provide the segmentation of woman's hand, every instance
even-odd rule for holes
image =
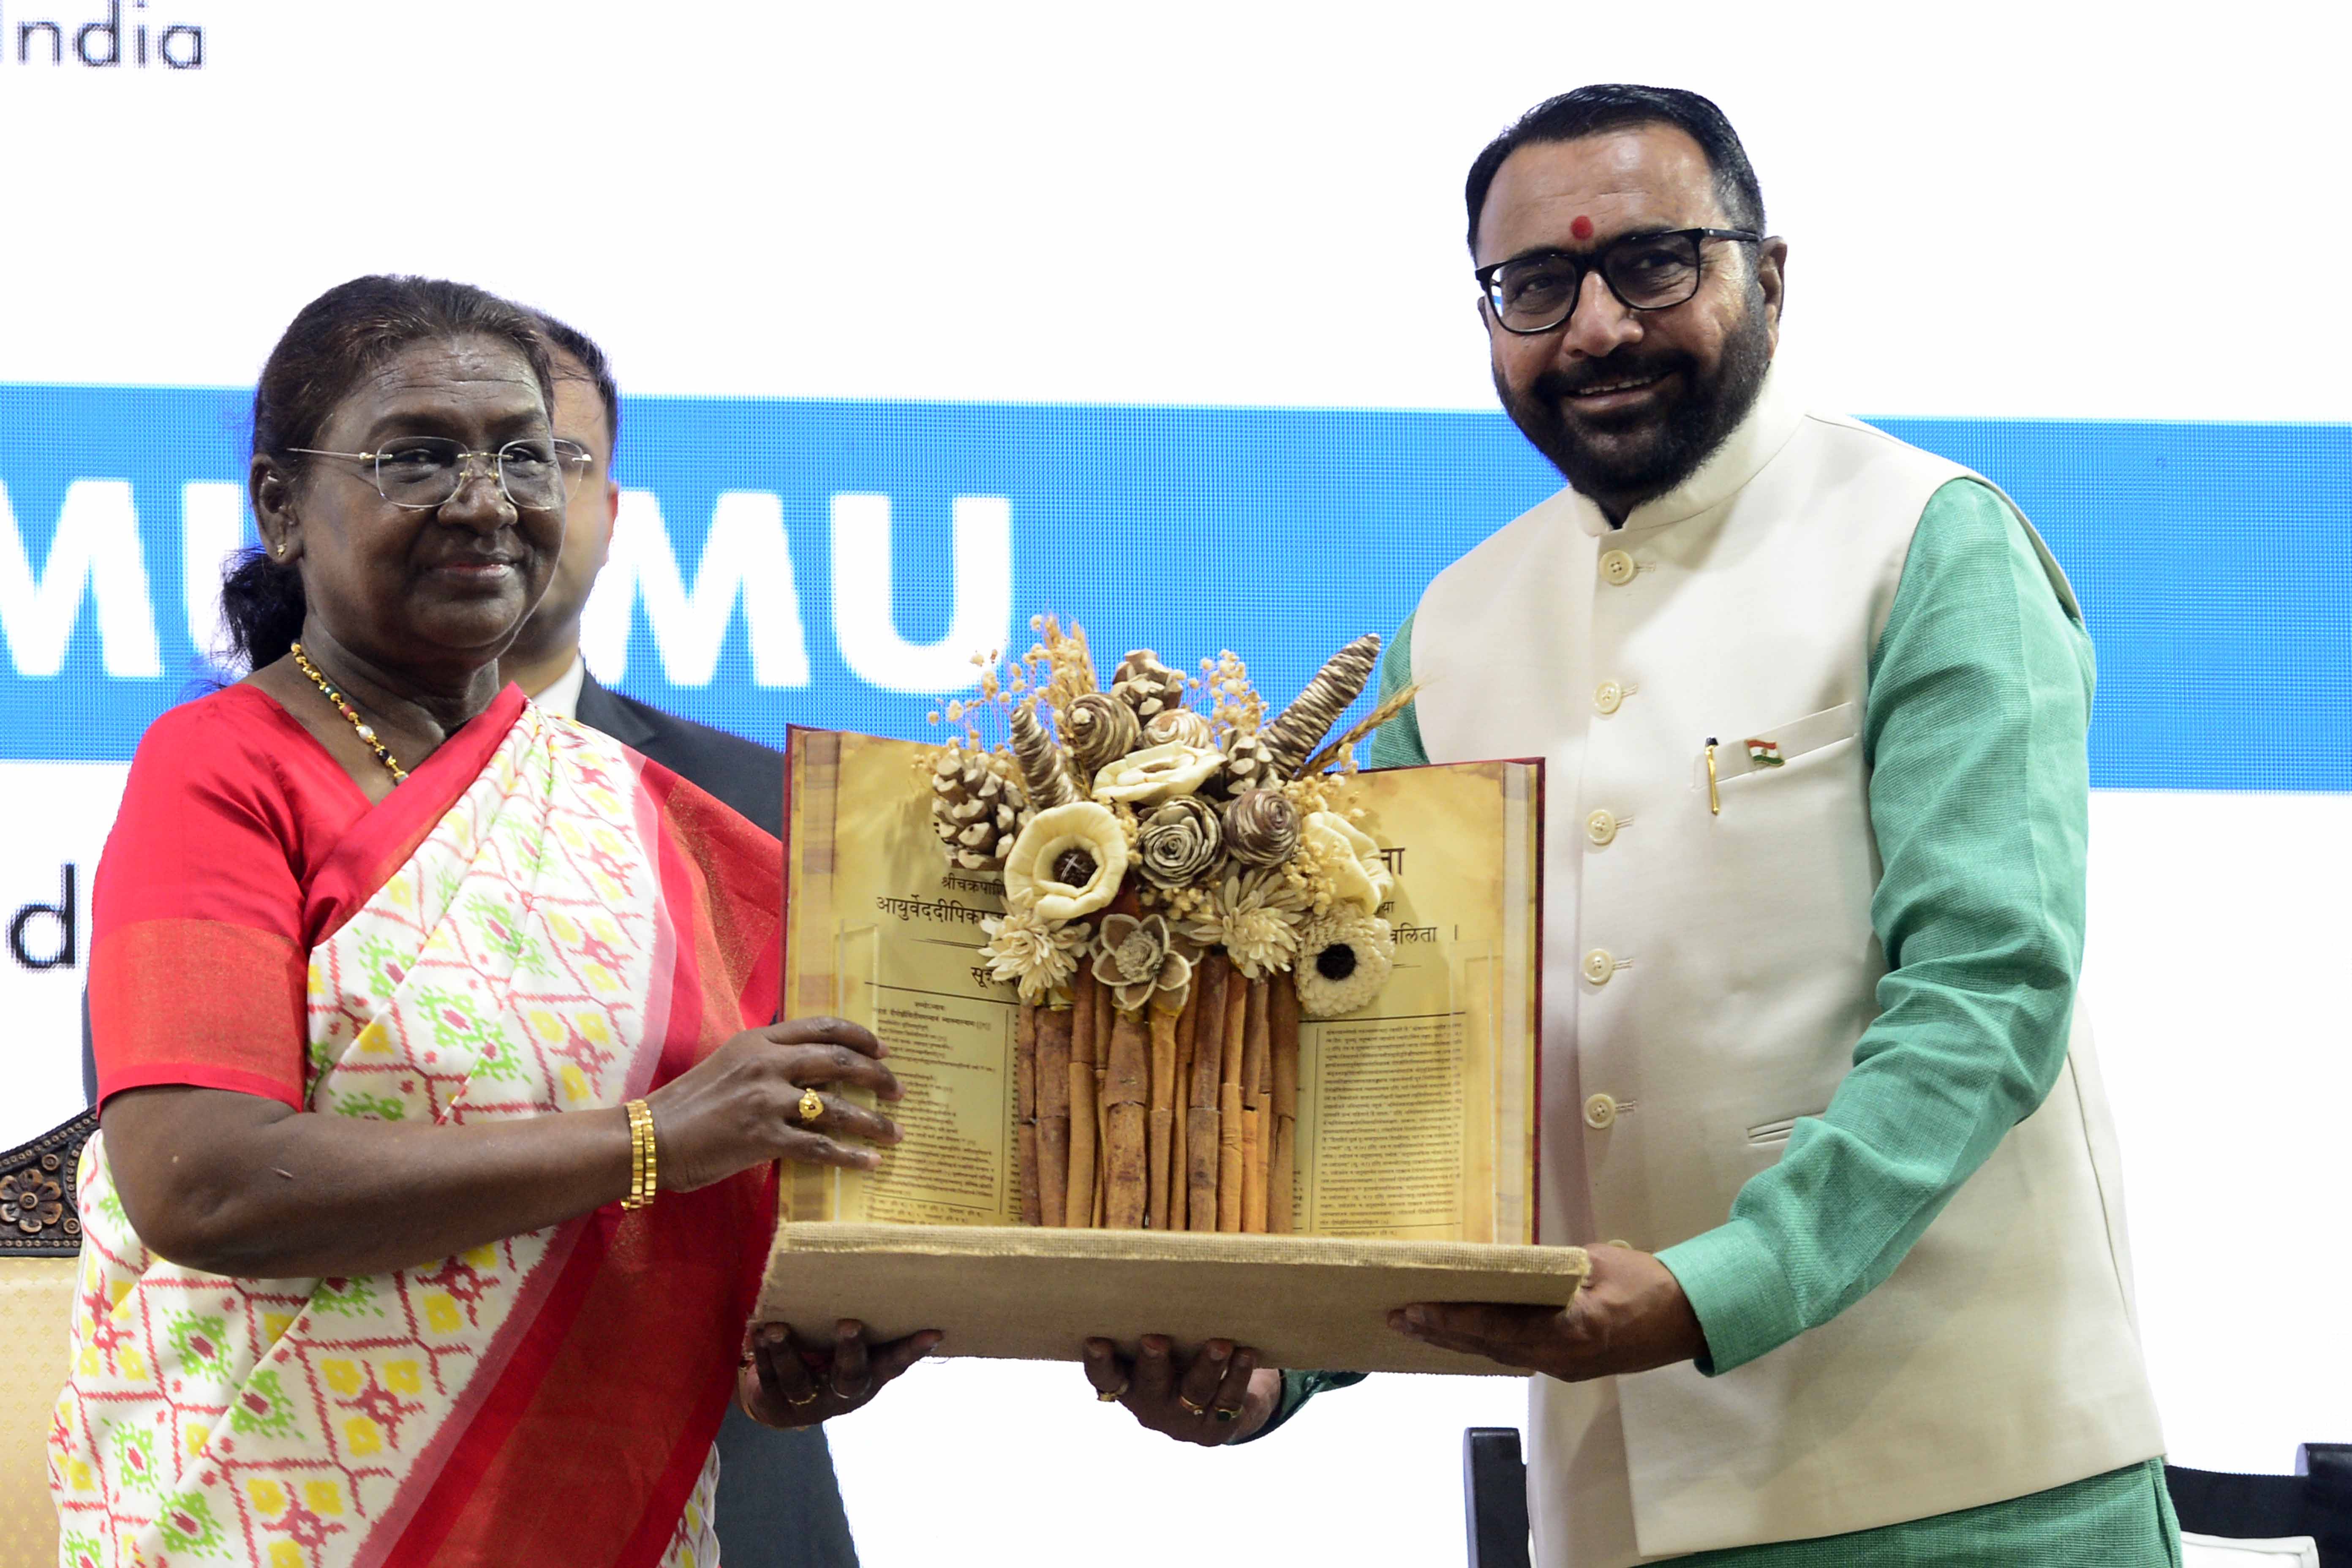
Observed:
[[[1138,1357],[1129,1364],[1109,1339],[1092,1338],[1085,1345],[1085,1372],[1099,1401],[1122,1403],[1144,1426],[1182,1442],[1214,1447],[1252,1436],[1266,1423],[1281,1396],[1281,1372],[1258,1366],[1258,1352],[1225,1340],[1209,1340],[1189,1361],[1177,1353],[1167,1335],[1143,1335]]]
[[[821,1086],[865,1088],[885,1100],[897,1100],[902,1092],[895,1077],[878,1061],[888,1050],[866,1030],[839,1018],[792,1019],[737,1035],[705,1060],[646,1097],[657,1140],[659,1186],[666,1191],[690,1191],[776,1159],[869,1170],[879,1164],[878,1152],[843,1140],[895,1145],[902,1135],[894,1122],[833,1092],[820,1094],[824,1111],[812,1121],[802,1117],[805,1093]]]
[[[746,1414],[763,1425],[775,1427],[805,1427],[860,1408],[917,1361],[929,1354],[944,1338],[938,1331],[926,1331],[885,1343],[870,1342],[859,1321],[841,1320],[830,1346],[804,1346],[785,1324],[760,1324],[752,1330],[739,1378],[738,1399]]]

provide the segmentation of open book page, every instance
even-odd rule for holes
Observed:
[[[977,955],[982,917],[1003,911],[999,881],[950,870],[928,824],[927,747],[850,734],[795,731],[788,851],[786,984],[797,1012],[833,1013],[868,1027],[890,1047],[888,1064],[906,1091],[887,1110],[908,1134],[872,1174],[794,1166],[793,1217],[929,1224],[1010,1225],[1020,1220],[1014,1154],[1013,1031],[1018,1009],[1013,988],[986,981]]]
[[[1397,930],[1397,965],[1382,995],[1362,1012],[1302,1027],[1295,1208],[1300,1232],[1340,1237],[1520,1243],[1533,1238],[1536,829],[1540,769],[1534,763],[1491,763],[1365,773],[1348,791],[1397,878],[1388,918]],[[786,997],[793,1013],[835,1013],[876,1031],[908,1096],[889,1110],[908,1133],[874,1174],[793,1166],[789,1214],[793,1220],[1007,1226],[1020,1223],[1014,1070],[1017,1000],[1013,987],[985,980],[980,921],[1003,908],[997,878],[950,870],[929,827],[926,744],[795,729],[788,758]]]
[[[1296,1205],[1299,1231],[1313,1235],[1515,1243],[1532,1242],[1535,1153],[1533,1025],[1537,1015],[1535,850],[1540,772],[1535,763],[1496,762],[1363,773],[1347,800],[1365,814],[1360,825],[1382,846],[1396,888],[1381,913],[1396,931],[1396,964],[1381,996],[1360,1012],[1302,1027]]]

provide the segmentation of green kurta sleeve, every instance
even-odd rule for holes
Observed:
[[[1375,768],[1427,764],[1428,760],[1420,733],[1416,705],[1410,703],[1375,732],[1368,753],[1369,765]],[[1412,615],[1408,615],[1385,649],[1381,665],[1378,700],[1383,702],[1411,683]]]
[[[1864,733],[1871,816],[1884,868],[1872,915],[1890,968],[1876,988],[1881,1012],[1854,1047],[1854,1066],[1820,1117],[1799,1120],[1781,1160],[1741,1187],[1727,1223],[1661,1253],[1695,1306],[1710,1350],[1698,1364],[1710,1374],[1738,1366],[1830,1320],[1883,1281],[2008,1131],[2041,1104],[2063,1067],[2083,944],[2087,802],[2086,731],[2095,676],[2090,640],[2053,591],[2019,519],[1983,484],[1959,479],[1939,489],[1924,511],[1869,672]]]

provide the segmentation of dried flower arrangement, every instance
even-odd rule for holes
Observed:
[[[1007,670],[983,658],[979,699],[949,705],[943,718],[962,730],[929,759],[933,827],[958,871],[1002,873],[1006,913],[982,922],[988,972],[1019,989],[1018,1082],[1024,1219],[1052,1226],[1289,1232],[1301,1019],[1356,1012],[1377,997],[1392,966],[1393,933],[1380,913],[1392,885],[1377,844],[1349,819],[1342,800],[1354,745],[1412,698],[1402,691],[1328,746],[1323,742],[1376,671],[1381,639],[1367,634],[1336,653],[1290,706],[1270,719],[1242,660],[1227,651],[1188,679],[1147,649],[1129,652],[1102,685],[1081,628],[1037,616],[1038,643]],[[1002,742],[982,738],[1002,721]]]

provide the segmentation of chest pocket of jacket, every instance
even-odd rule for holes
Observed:
[[[1717,736],[1715,764],[1718,785],[1754,774],[1769,775],[1801,757],[1854,736],[1860,713],[1855,704],[1848,702],[1779,725],[1738,734],[1726,733]],[[1704,791],[1707,784],[1707,761],[1703,748],[1695,761],[1693,788]]]

